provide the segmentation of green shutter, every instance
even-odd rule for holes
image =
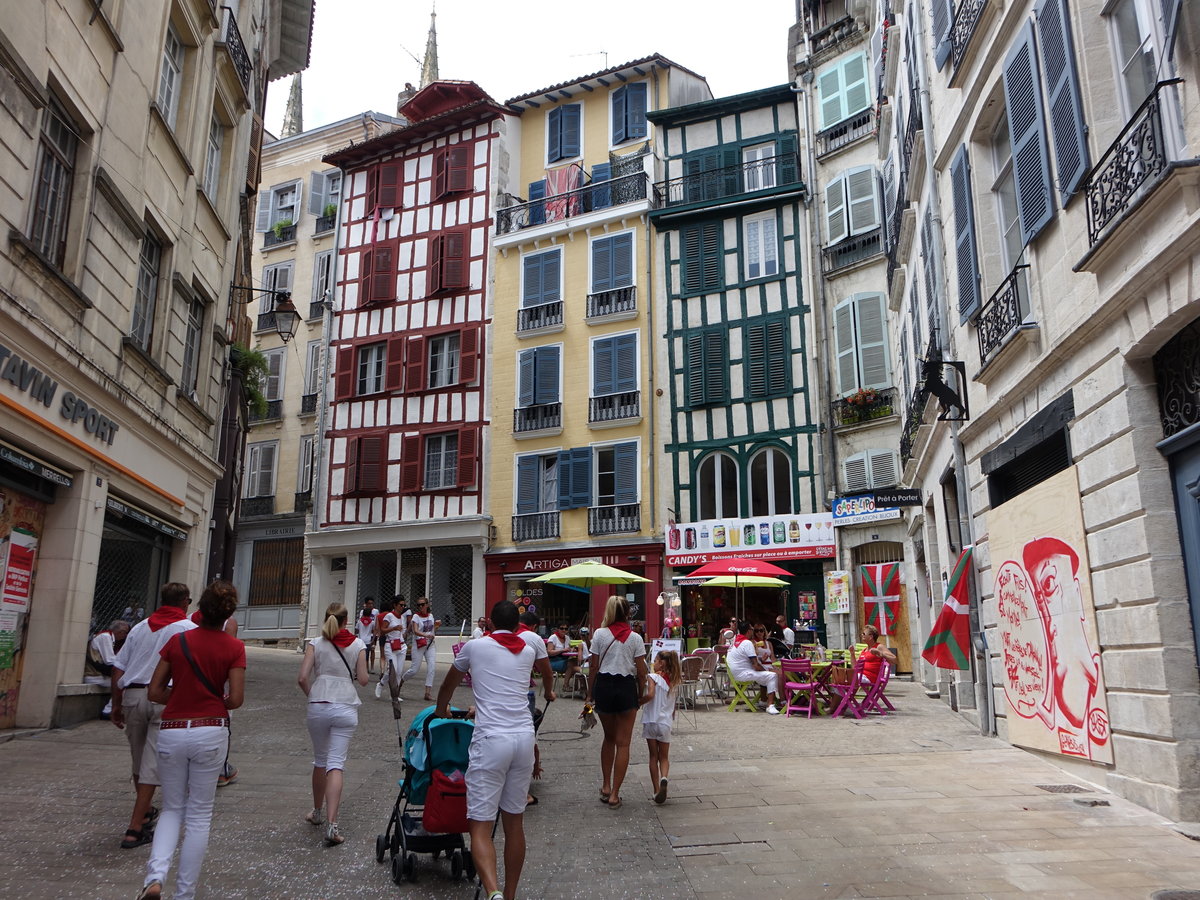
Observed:
[[[745,374],[746,393],[747,397],[761,397],[767,395],[767,362],[766,329],[762,323],[744,326],[743,331],[743,370]]]

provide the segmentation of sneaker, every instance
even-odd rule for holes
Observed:
[[[374,691],[374,695],[377,700],[382,698],[383,685],[382,680],[376,683]]]
[[[323,818],[323,812],[321,808],[313,808],[308,815],[305,816],[305,821],[314,826],[318,826],[322,824]]]
[[[654,795],[653,799],[656,804],[663,804],[667,798],[668,784],[668,780],[665,778],[660,778],[659,788]]]
[[[766,712],[770,715],[779,715],[780,711],[773,703],[767,707]]]
[[[497,890],[490,893],[488,896],[487,900],[504,900],[504,896],[502,891]]]
[[[339,827],[336,822],[329,822],[326,827],[324,840],[327,846],[334,846],[343,843],[345,839],[343,835],[341,835]]]
[[[238,779],[238,769],[234,767],[229,767],[227,771],[218,776],[217,787],[223,787],[233,783]]]

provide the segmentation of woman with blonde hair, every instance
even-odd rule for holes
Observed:
[[[311,825],[320,826],[326,818],[325,841],[330,847],[344,842],[337,823],[343,785],[343,771],[350,741],[358,723],[358,707],[361,703],[355,683],[365,686],[369,680],[365,644],[346,629],[348,611],[343,604],[334,601],[327,608],[321,636],[309,641],[298,677],[298,684],[308,698],[307,725],[313,746],[312,781],[313,808],[305,818]]]
[[[627,771],[632,734],[641,697],[645,692],[647,673],[644,642],[632,630],[628,622],[629,608],[624,598],[614,595],[608,600],[602,622],[592,638],[586,704],[593,705],[604,731],[601,752],[602,784],[599,798],[612,810],[621,807],[620,790]]]

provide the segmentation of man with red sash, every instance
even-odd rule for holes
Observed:
[[[495,604],[490,617],[495,630],[483,638],[468,642],[461,648],[439,690],[435,715],[446,718],[454,692],[466,674],[471,674],[476,715],[466,776],[467,814],[472,856],[488,900],[514,900],[525,856],[523,817],[534,767],[535,730],[526,699],[530,671],[535,668],[542,679],[547,702],[554,701],[553,680],[544,642],[532,632],[515,633],[520,618],[516,604],[504,599]],[[504,825],[505,889],[500,890],[492,828],[498,810]]]
[[[748,620],[738,623],[738,632],[726,656],[726,663],[730,678],[740,682],[754,682],[768,690],[768,706],[766,711],[772,715],[778,715],[780,711],[776,704],[779,688],[779,675],[773,671],[768,671],[760,661],[753,641],[747,636],[752,627]]]

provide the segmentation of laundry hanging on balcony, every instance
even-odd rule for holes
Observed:
[[[561,196],[578,190],[581,185],[582,171],[579,166],[574,164],[569,167],[546,171],[546,183],[545,222],[557,221],[580,213],[580,195]]]

